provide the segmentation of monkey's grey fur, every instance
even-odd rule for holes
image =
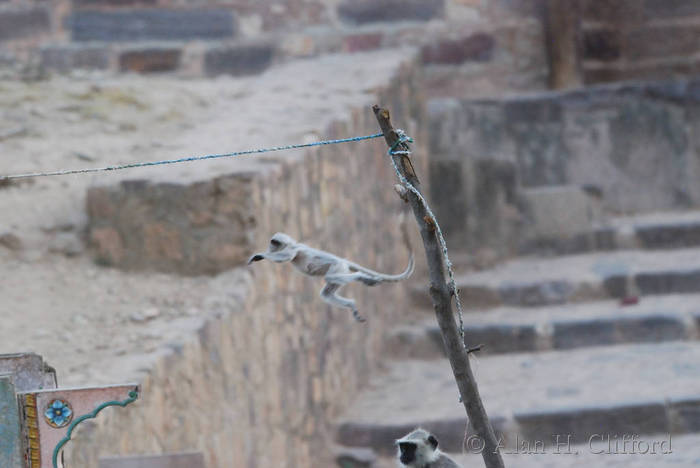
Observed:
[[[452,459],[443,453],[438,448],[438,441],[434,436],[424,429],[418,428],[395,442],[398,448],[397,455],[399,468],[464,468]]]
[[[320,294],[324,301],[335,306],[351,309],[354,317],[357,321],[364,322],[365,320],[359,313],[354,300],[336,295],[342,286],[353,281],[359,281],[370,287],[385,282],[395,282],[409,278],[414,269],[414,258],[411,252],[408,265],[405,271],[397,275],[383,274],[361,266],[348,260],[298,242],[287,234],[281,233],[275,233],[272,237],[267,251],[255,254],[249,259],[248,264],[265,259],[278,263],[291,262],[296,269],[309,276],[323,276],[326,282]],[[404,239],[410,248],[407,235],[404,231]]]

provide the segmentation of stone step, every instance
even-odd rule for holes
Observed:
[[[615,298],[619,299],[634,296],[700,292],[700,249],[691,248],[663,251],[646,251],[634,250],[587,254],[555,258],[521,257],[504,263],[489,270],[455,276],[464,303],[469,308],[485,308],[503,306],[531,307]],[[414,287],[413,294],[416,303],[425,306],[431,305],[426,286],[422,285]]]
[[[700,463],[700,435],[693,434],[689,435],[659,435],[639,438],[625,442],[611,439],[610,444],[606,439],[601,442],[595,439],[592,444],[563,445],[558,448],[553,440],[537,441],[523,440],[519,449],[506,449],[502,451],[505,466],[523,468],[666,468],[697,467]],[[465,453],[448,454],[456,461],[466,467],[474,467],[483,466],[482,455]],[[372,467],[377,468],[396,468],[395,458],[382,457]]]
[[[495,430],[506,446],[513,446],[517,437],[522,440],[551,440],[557,435],[573,444],[585,443],[595,434],[611,434],[620,438],[625,434],[675,434],[700,432],[700,344],[692,342],[671,342],[659,344],[641,344],[560,351],[515,354],[485,357],[472,362],[483,400]],[[446,452],[461,452],[467,424],[464,408],[458,401],[458,392],[447,360],[423,361],[396,361],[382,374],[372,378],[366,390],[359,394],[337,426],[336,440],[343,445],[371,448],[381,454],[392,454],[394,440],[417,426],[422,426],[435,433]]]
[[[700,246],[700,211],[654,213],[625,217],[614,218],[587,231],[566,236],[542,237],[527,241],[518,247],[520,254],[559,255],[566,255],[597,251],[605,251],[627,249],[671,249]]]
[[[659,342],[677,340],[694,340],[700,336],[700,293],[640,297],[638,304],[627,305],[611,300],[589,303],[546,306],[534,308],[502,307],[465,315],[465,340],[470,347],[479,344],[484,345],[479,355],[575,348],[628,343]],[[416,323],[395,328],[390,335],[386,349],[389,354],[398,358],[434,359],[445,356],[439,328],[433,316]]]

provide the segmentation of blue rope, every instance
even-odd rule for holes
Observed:
[[[110,166],[98,168],[89,168],[65,170],[61,170],[49,172],[39,172],[10,175],[4,176],[0,175],[0,181],[38,177],[56,176],[110,171],[127,169],[141,167],[162,165],[204,160],[239,156],[246,155],[289,150],[303,148],[367,140],[382,137],[382,133],[342,139],[328,140],[310,143],[281,146],[248,150],[230,153],[205,155],[206,156],[195,156],[176,159],[150,162],[141,162]]]
[[[393,158],[390,159],[400,182],[415,195],[426,211],[428,216],[435,226],[449,278],[449,286],[454,295],[459,321],[459,329],[462,345],[467,346],[464,342],[464,333],[463,310],[461,301],[458,290],[454,278],[453,266],[449,258],[447,246],[444,236],[435,216],[424,197],[403,175],[400,171]],[[402,129],[396,129],[399,138],[390,148],[387,153],[391,156],[396,155],[408,155],[412,153],[408,148],[408,143],[413,143],[413,139],[407,135]],[[404,144],[407,150],[396,150],[399,144]]]

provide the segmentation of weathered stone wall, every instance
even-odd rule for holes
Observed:
[[[581,20],[582,64],[584,83],[608,82],[635,79],[658,79],[694,76],[700,69],[700,60],[697,56],[700,40],[700,3],[694,0],[582,0]]]
[[[608,213],[634,213],[662,210],[682,209],[700,204],[700,194],[697,183],[700,173],[698,149],[700,105],[700,83],[695,81],[653,84],[597,86],[567,93],[548,93],[497,100],[439,100],[431,103],[430,164],[432,196],[436,203],[438,215],[449,223],[444,227],[460,245],[478,245],[482,242],[513,246],[515,237],[523,237],[519,225],[526,215],[522,191],[532,188],[571,185],[602,199],[602,209]]]
[[[448,3],[447,29],[437,37],[427,37],[422,52],[422,58],[425,65],[426,91],[430,97],[456,96],[469,97],[497,96],[507,93],[546,89],[548,74],[541,1],[535,0],[497,0],[485,2],[465,0]]]
[[[50,40],[54,34],[53,22],[55,10],[47,2],[27,0],[6,1],[0,3],[0,66],[5,66],[17,62],[26,63],[29,59],[32,51],[37,49],[46,41]]]
[[[6,0],[0,4],[0,58],[5,62],[34,60],[51,70],[66,72],[77,68],[117,71],[153,72],[176,71],[185,75],[253,74],[276,62],[291,58],[338,52],[352,52],[407,45],[425,46],[423,57],[428,67],[426,87],[435,96],[476,96],[546,88],[549,82],[556,87],[566,87],[566,83],[557,83],[561,59],[569,64],[568,70],[581,76],[568,78],[570,86],[635,79],[651,79],[693,76],[699,68],[697,56],[700,9],[695,0],[457,0],[310,0],[263,1],[239,0],[223,2],[211,0],[54,0]],[[551,28],[567,20],[568,27]]]
[[[330,422],[346,406],[377,365],[383,335],[408,306],[405,283],[369,288],[351,285],[347,294],[356,299],[369,323],[358,325],[347,311],[329,308],[318,298],[320,283],[293,272],[289,266],[261,262],[250,268],[237,268],[223,273],[215,279],[231,291],[225,303],[212,306],[212,316],[188,342],[171,346],[153,367],[144,363],[141,400],[128,411],[110,412],[77,435],[70,457],[72,466],[95,467],[99,455],[200,450],[205,453],[208,467],[333,467],[330,455]],[[88,196],[90,208],[107,200],[120,210],[103,209],[102,214],[122,212],[119,216],[99,219],[100,228],[123,232],[123,224],[133,227],[140,222],[158,239],[128,238],[130,249],[142,241],[141,253],[152,262],[151,268],[178,268],[173,259],[202,255],[183,271],[194,272],[203,261],[213,262],[215,270],[242,264],[245,256],[266,246],[271,233],[282,230],[315,245],[326,248],[383,271],[399,272],[408,260],[394,216],[404,207],[392,188],[396,178],[386,158],[386,144],[380,140],[309,151],[300,157],[270,158],[261,170],[217,179],[219,190],[195,190],[196,185],[165,183],[129,183],[107,190],[93,189]],[[393,119],[421,142],[425,142],[425,124],[415,65],[406,65],[386,91],[381,91],[377,100],[393,110]],[[162,220],[180,220],[195,212],[193,232],[203,219],[225,215],[233,210],[244,221],[234,233],[234,253],[221,246],[214,257],[173,240],[188,227]],[[325,136],[329,138],[376,132],[376,122],[370,108],[357,108],[351,121],[333,123]],[[175,201],[192,196],[200,199],[197,211]],[[233,225],[208,225],[226,240]],[[137,258],[123,257],[133,267],[146,268]],[[167,193],[173,203],[159,205],[161,193]],[[416,164],[425,171],[425,158],[416,157]],[[149,229],[147,215],[162,218],[149,220],[157,227]],[[160,206],[159,211],[150,211],[149,203]],[[419,142],[416,154],[426,154]]]
[[[341,52],[357,52],[401,46],[425,47],[422,54],[426,67],[426,88],[431,95],[481,96],[509,90],[541,89],[546,86],[546,60],[538,0],[496,0],[485,2],[478,0],[307,0],[265,1],[239,0],[224,2],[208,0],[185,1],[173,0],[57,0],[53,2],[17,0],[0,5],[0,25],[9,24],[0,34],[0,48],[6,62],[37,63],[42,73],[46,70],[62,73],[80,69],[108,72],[175,72],[187,76],[242,75],[258,73],[273,64],[294,58]]]

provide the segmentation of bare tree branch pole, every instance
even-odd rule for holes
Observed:
[[[478,387],[471,369],[467,350],[458,330],[452,307],[452,292],[445,275],[443,255],[436,234],[436,230],[425,207],[420,201],[416,194],[408,190],[406,194],[419,227],[426,254],[430,281],[430,293],[445,347],[461,397],[470,422],[476,433],[483,441],[482,457],[487,468],[505,468],[499,449],[498,442],[479,394]],[[388,146],[398,152],[410,150],[403,141],[391,124],[389,111],[376,105],[373,109]],[[402,175],[420,192],[420,184],[413,168],[408,154],[391,154]]]

